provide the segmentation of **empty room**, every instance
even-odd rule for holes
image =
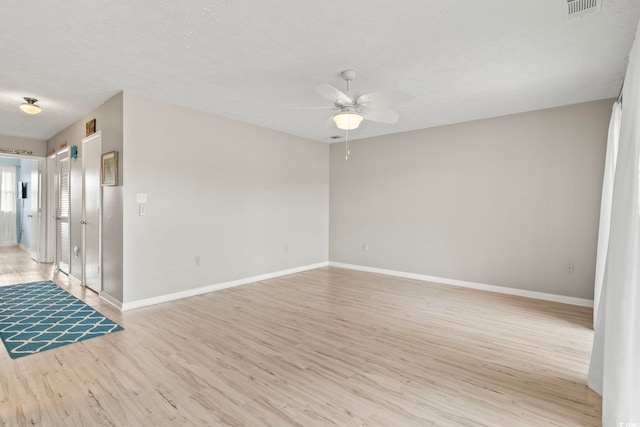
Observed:
[[[45,2],[39,0],[3,4],[0,26],[0,424],[9,426],[174,425],[249,426],[581,426],[640,427],[640,43],[640,3],[634,0],[460,1],[154,1]]]

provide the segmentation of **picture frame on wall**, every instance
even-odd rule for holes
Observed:
[[[96,132],[96,120],[95,118],[87,122],[86,123],[86,135],[87,137],[91,135]]]
[[[113,186],[117,185],[118,169],[117,171],[118,163],[117,161],[118,157],[116,151],[113,151],[102,154],[101,169],[101,184],[104,186]]]

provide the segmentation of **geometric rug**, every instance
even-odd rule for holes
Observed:
[[[12,359],[100,336],[124,329],[50,281],[30,283],[0,287],[0,336]]]

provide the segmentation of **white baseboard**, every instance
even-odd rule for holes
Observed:
[[[593,307],[593,300],[527,290],[506,287],[452,279],[385,269],[335,262],[329,262],[330,266],[393,276],[429,282],[475,289],[486,291],[525,297],[568,304],[587,307]]]
[[[118,300],[114,297],[103,291],[99,292],[99,297],[103,300],[117,309],[121,311],[122,311],[122,306],[123,306],[122,302]]]
[[[79,279],[75,277],[70,274],[66,277],[68,277],[69,281],[76,285],[81,286],[82,286],[82,281]]]
[[[145,299],[122,303],[121,311],[126,311],[147,306],[163,303],[220,290],[252,283],[301,272],[328,266],[329,262],[320,263],[274,272],[232,281],[215,284],[159,296]]]
[[[20,243],[19,246],[20,248],[29,253],[31,252],[29,247],[25,246],[24,244]]]

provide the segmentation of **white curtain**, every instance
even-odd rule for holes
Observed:
[[[0,166],[0,246],[17,244],[16,208],[17,198],[16,166]]]
[[[602,290],[597,315],[593,348],[588,380],[589,386],[602,396],[603,427],[640,426],[640,193],[640,57],[639,26],[634,45],[629,56],[629,63],[624,85],[618,151],[613,189],[609,241],[603,277]]]
[[[613,106],[612,116],[610,121],[606,153],[603,184],[601,200],[601,205],[597,252],[595,277],[593,322],[595,327],[604,276],[605,265],[608,249],[610,233],[611,213],[613,198],[613,190],[618,148],[620,128],[621,116],[622,111],[620,102],[616,102]]]

